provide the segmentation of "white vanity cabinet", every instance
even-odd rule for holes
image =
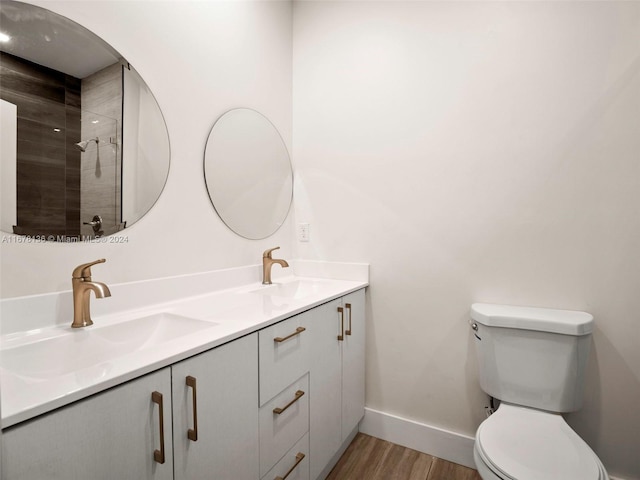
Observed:
[[[7,480],[110,480],[114,479],[157,480],[215,479],[258,480],[258,385],[257,334],[254,333],[178,363],[3,431],[3,464],[2,479]],[[163,424],[160,432],[160,402],[162,406]]]
[[[107,480],[115,479],[148,480],[272,480],[285,477],[289,480],[316,480],[327,474],[364,414],[365,293],[362,289],[289,317],[226,343],[120,385],[10,427],[2,431],[2,480]]]
[[[170,367],[155,372],[57,410],[22,423],[3,431],[3,447],[2,480],[87,480],[136,479],[171,480],[173,476],[171,401],[171,376]],[[161,464],[154,460],[154,456],[165,462]]]
[[[254,333],[173,365],[172,370],[173,398],[173,436],[175,480],[218,479],[257,480],[259,467],[258,436],[258,373],[257,334]]]
[[[363,289],[313,309],[314,315],[313,327],[310,333],[312,349],[311,355],[310,392],[310,478],[314,480],[327,473],[328,466],[349,435],[356,428],[364,413],[365,294]]]

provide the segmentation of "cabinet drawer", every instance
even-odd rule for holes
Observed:
[[[308,375],[305,375],[261,407],[259,412],[260,436],[260,477],[264,476],[308,430],[309,420],[309,406]]]
[[[286,480],[309,480],[309,435],[307,432],[284,456],[267,474],[262,477],[262,480],[274,480],[278,478],[286,478]]]
[[[312,311],[308,311],[268,327],[259,332],[259,370],[260,406],[264,405],[268,401],[297,379],[309,371],[310,345],[309,338],[311,323]]]

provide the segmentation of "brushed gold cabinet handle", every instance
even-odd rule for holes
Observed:
[[[345,306],[348,311],[349,322],[349,326],[347,330],[345,332],[346,335],[351,335],[352,333],[352,316],[351,305],[350,303],[346,303]]]
[[[198,440],[198,430],[197,407],[197,399],[196,378],[191,376],[186,376],[186,385],[192,388],[192,395],[193,417],[193,429],[188,429],[188,438],[194,442]]]
[[[159,420],[160,442],[160,450],[154,450],[154,459],[157,463],[164,464],[165,462],[165,449],[164,442],[165,444],[164,433],[164,425],[163,402],[163,397],[161,393],[157,391],[152,391],[152,402],[158,404],[159,408]]]
[[[301,390],[297,390],[299,391],[296,391],[294,399],[288,403],[288,404],[281,408],[279,407],[273,409],[273,413],[280,415],[301,398],[305,393],[305,392]]]
[[[337,340],[339,341],[343,341],[344,339],[344,311],[342,307],[338,307],[337,309],[340,314],[341,334],[337,336]]]
[[[300,463],[305,457],[304,453],[299,452],[296,456],[296,461],[292,467],[288,470],[284,477],[277,476],[274,480],[285,480]]]
[[[287,336],[283,337],[276,337],[274,338],[274,342],[279,343],[283,342],[297,335],[298,335],[306,330],[306,328],[302,327],[298,327],[295,332]]]

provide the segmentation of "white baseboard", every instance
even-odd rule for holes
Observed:
[[[473,459],[473,450],[474,438],[464,435],[399,417],[394,415],[366,408],[364,417],[360,424],[360,432],[409,448],[455,463],[476,469]]]

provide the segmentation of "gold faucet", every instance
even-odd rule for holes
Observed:
[[[272,259],[272,251],[279,249],[281,247],[276,247],[266,250],[263,254],[263,280],[261,284],[268,285],[272,284],[271,277],[271,269],[274,263],[278,263],[284,268],[289,267],[288,263],[282,259]]]
[[[80,265],[73,270],[72,277],[74,316],[72,327],[76,329],[94,324],[90,317],[90,291],[94,291],[96,298],[110,297],[111,293],[107,285],[103,283],[91,281],[91,266],[106,262],[105,258],[92,262]]]

